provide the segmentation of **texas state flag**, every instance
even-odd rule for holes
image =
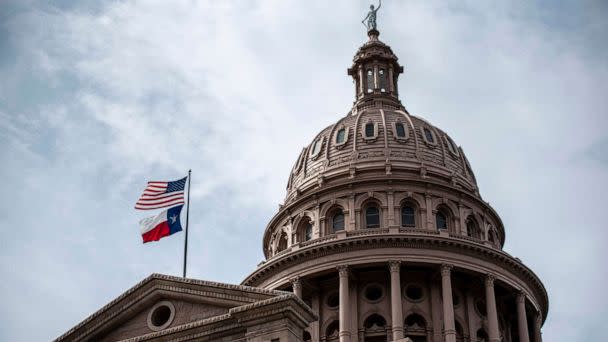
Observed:
[[[157,215],[145,218],[140,221],[140,225],[143,241],[143,243],[154,241],[157,241],[166,236],[173,234],[182,230],[180,222],[180,215],[183,205],[179,205],[163,211]]]

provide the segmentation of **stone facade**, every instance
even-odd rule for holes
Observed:
[[[355,103],[346,116],[321,131],[299,155],[289,177],[285,202],[269,223],[263,236],[264,261],[238,286],[156,275],[151,276],[62,336],[57,341],[142,341],[146,340],[261,341],[279,342],[294,341],[375,341],[451,342],[471,341],[540,342],[542,324],[548,312],[548,296],[540,279],[520,261],[502,250],[506,236],[502,220],[490,205],[481,198],[472,169],[463,151],[445,132],[407,111],[398,98],[397,80],[403,69],[390,47],[380,41],[378,31],[370,30],[368,41],[358,50],[348,71],[355,84]]]

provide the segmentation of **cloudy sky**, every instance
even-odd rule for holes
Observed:
[[[191,277],[238,284],[262,259],[261,237],[266,224],[283,199],[288,173],[301,149],[315,133],[347,113],[353,101],[353,85],[346,72],[355,51],[366,39],[362,23],[369,1],[132,1],[2,0],[0,4],[0,174],[3,184],[0,199],[0,340],[50,340],[64,332],[152,272],[181,275],[183,233],[154,244],[142,245],[136,222],[145,215],[132,208],[147,179],[177,179],[193,169],[189,272]],[[544,328],[545,341],[608,341],[607,248],[606,204],[608,188],[608,6],[599,2],[557,1],[385,1],[379,15],[380,38],[392,46],[406,70],[399,83],[405,108],[447,131],[462,146],[475,170],[482,194],[502,216],[507,234],[506,251],[522,259],[544,282],[550,295],[550,313]]]

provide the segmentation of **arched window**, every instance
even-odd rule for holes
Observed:
[[[489,340],[488,334],[486,332],[483,328],[481,329],[479,329],[476,334],[477,340],[479,342],[488,342]]]
[[[435,142],[434,136],[432,132],[431,132],[429,128],[425,127],[424,126],[423,130],[425,138],[426,141],[432,144],[436,143]]]
[[[386,320],[381,315],[377,314],[373,314],[366,318],[363,325],[365,329],[364,334],[366,338],[365,340],[375,341],[379,340],[386,341]]]
[[[374,88],[374,82],[373,73],[372,69],[368,69],[367,72],[367,91],[368,93],[372,93]]]
[[[496,234],[493,228],[490,228],[488,231],[488,241],[492,243],[494,245],[496,245]]]
[[[415,208],[410,204],[405,204],[401,209],[401,220],[402,226],[407,227],[415,227]]]
[[[300,222],[297,228],[297,240],[298,242],[302,242],[307,241],[312,239],[313,224],[312,220],[308,217],[304,217]]]
[[[437,229],[448,229],[448,224],[447,215],[442,211],[438,211],[436,214],[436,225]]]
[[[303,341],[308,342],[308,341],[312,341],[312,339],[311,334],[307,331],[303,331]]]
[[[405,320],[405,337],[409,337],[412,341],[417,342],[426,342],[426,321],[421,315],[414,313],[408,316]]]
[[[345,142],[346,129],[344,128],[340,128],[342,129],[339,129],[336,135],[336,142],[337,144],[341,144]]]
[[[478,226],[476,221],[471,217],[469,217],[466,222],[467,234],[470,237],[477,239],[481,239],[481,231]]]
[[[284,232],[282,232],[279,238],[277,250],[277,252],[280,252],[286,249],[287,247],[287,240],[288,238],[286,233]]]
[[[365,126],[365,137],[368,138],[373,138],[375,135],[375,130],[374,123],[370,122],[367,122]]]
[[[308,241],[312,239],[312,229],[313,227],[312,222],[308,222],[305,227],[304,236],[304,241]]]
[[[365,218],[366,228],[376,228],[380,227],[380,213],[378,207],[374,206],[369,206],[365,211]]]
[[[339,320],[335,320],[330,323],[326,329],[325,333],[326,341],[332,341],[336,340],[337,341],[339,337]]]
[[[405,127],[402,122],[397,122],[395,125],[396,134],[398,138],[405,138],[406,136],[406,132]]]
[[[342,210],[338,210],[333,214],[332,219],[332,233],[336,233],[336,232],[344,230],[345,226],[345,218]]]
[[[387,78],[386,71],[383,69],[379,69],[378,73],[380,86],[380,91],[384,93],[385,91],[386,93],[387,85]]]

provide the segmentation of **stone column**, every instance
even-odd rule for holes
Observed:
[[[392,332],[393,340],[395,341],[403,339],[404,335],[403,328],[403,318],[401,294],[400,265],[400,261],[389,261],[390,276],[391,286],[391,308]]]
[[[534,342],[542,342],[542,335],[541,330],[542,320],[542,316],[540,312],[537,312],[535,319],[534,330]]]
[[[360,83],[359,84],[359,93],[357,97],[358,98],[360,97],[358,96],[365,93],[365,88],[364,88],[366,84],[365,80],[364,76],[363,78],[364,73],[362,65],[359,65],[358,71]]]
[[[444,330],[445,342],[456,342],[456,334],[454,317],[453,302],[452,294],[451,277],[451,271],[453,267],[452,265],[442,264],[441,267],[442,289],[442,295],[444,322]]]
[[[291,280],[293,291],[293,292],[298,298],[302,299],[302,285],[300,277],[296,277]]]
[[[374,90],[379,89],[378,71],[378,65],[374,65],[373,69],[374,85]]]
[[[311,302],[313,312],[315,312],[320,318],[320,296],[319,294],[316,290],[312,295],[312,304]],[[313,341],[319,341],[320,331],[319,332],[320,328],[319,320],[316,321],[310,324],[311,330],[311,336]]]
[[[500,337],[498,321],[495,295],[494,286],[495,276],[491,274],[487,274],[485,281],[486,305],[487,316],[488,322],[488,333],[490,342],[500,342]]]
[[[351,342],[351,334],[349,326],[349,321],[350,321],[348,305],[349,303],[349,273],[347,265],[342,265],[337,267],[339,274],[339,342]]]
[[[521,290],[517,295],[517,300],[516,298],[517,304],[518,324],[519,342],[530,342],[528,331],[528,327],[525,306],[525,302],[526,298],[524,293]]]

